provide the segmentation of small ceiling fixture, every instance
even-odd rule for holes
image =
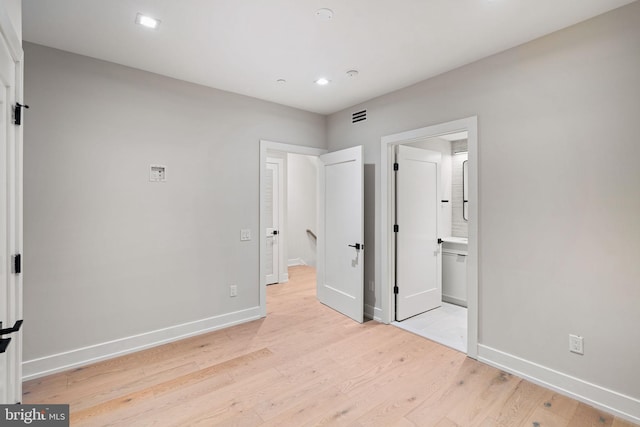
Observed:
[[[325,78],[320,78],[314,82],[316,83],[316,84],[321,86],[328,85],[330,82],[331,81]]]
[[[321,8],[316,11],[316,18],[323,21],[328,21],[332,19],[334,14],[332,10],[327,8]]]
[[[350,77],[355,77],[360,73],[356,70],[350,70],[345,73]]]
[[[161,21],[159,20],[146,15],[140,14],[142,13],[137,13],[135,22],[138,24],[151,29],[157,29]]]
[[[278,79],[277,82],[279,84],[285,84],[286,82],[286,80],[284,79]]]

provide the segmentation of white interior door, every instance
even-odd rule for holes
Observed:
[[[441,249],[438,240],[438,211],[441,153],[401,145],[397,147],[396,158],[398,169],[395,173],[396,193],[396,223],[399,229],[396,233],[396,320],[403,320],[418,314],[441,306],[442,296],[441,263]]]
[[[318,247],[317,295],[322,303],[359,322],[364,321],[364,278],[363,274],[364,260],[364,200],[362,147],[358,146],[320,156],[319,199],[318,226],[319,224]]]
[[[21,222],[21,152],[19,144],[19,127],[13,124],[13,107],[16,102],[16,74],[17,65],[3,35],[5,31],[0,31],[0,320],[3,329],[11,328],[22,315],[21,276],[17,274],[13,267],[13,256],[18,253],[21,242],[20,226]],[[0,404],[21,402],[21,331],[6,331],[0,337]]]
[[[268,158],[266,165],[265,203],[266,223],[266,283],[267,285],[279,282],[281,260],[280,259],[280,239],[281,199],[282,195],[281,186],[283,185],[281,177],[283,163],[282,159]]]

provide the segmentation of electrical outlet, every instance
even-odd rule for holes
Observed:
[[[584,354],[583,339],[583,337],[571,334],[569,336],[569,350],[574,353],[582,355]]]
[[[247,241],[251,240],[251,230],[249,229],[241,229],[241,233],[240,238],[241,241]]]
[[[230,285],[229,287],[230,297],[236,297],[237,295],[237,286],[235,285]]]

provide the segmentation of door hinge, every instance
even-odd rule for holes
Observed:
[[[394,289],[394,294],[398,294],[399,293],[399,289],[397,285],[395,285],[393,291]]]
[[[394,224],[393,231],[397,233],[398,231],[399,233],[399,225],[396,224],[395,226]]]
[[[13,256],[13,273],[16,274],[20,274],[21,272],[21,254],[17,254]]]
[[[394,171],[398,171],[399,169],[399,165],[397,162],[393,164],[393,169]]]
[[[17,102],[14,108],[14,122],[12,122],[16,125],[21,125],[21,122],[22,108],[28,109],[29,107],[28,105],[24,105]]]

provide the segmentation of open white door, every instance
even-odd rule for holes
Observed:
[[[363,274],[364,260],[364,201],[362,145],[320,156],[319,199],[318,222],[319,226],[318,245],[317,295],[322,303],[361,323],[364,319],[364,278]]]
[[[396,234],[396,320],[403,320],[421,313],[441,306],[442,296],[441,265],[441,250],[438,240],[438,212],[441,153],[401,145],[397,147],[396,160],[398,167],[395,173],[396,193],[396,223],[398,227]]]
[[[14,49],[9,49],[11,44],[6,37],[9,29],[2,27],[0,33],[0,320],[1,324],[0,343],[0,404],[13,404],[21,401],[21,363],[22,355],[20,326],[22,317],[22,281],[20,273],[19,259],[15,259],[21,247],[22,236],[21,229],[21,198],[22,192],[21,181],[22,167],[21,128],[15,124],[14,107],[17,101],[16,86],[20,68],[16,59],[17,51],[14,43]],[[7,21],[0,18],[0,25]]]
[[[265,202],[266,222],[267,226],[266,231],[266,285],[279,283],[280,271],[280,231],[281,217],[282,213],[280,208],[282,193],[282,185],[281,174],[284,162],[280,159],[268,158],[266,163],[265,186]]]

